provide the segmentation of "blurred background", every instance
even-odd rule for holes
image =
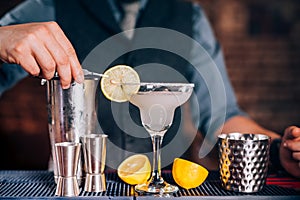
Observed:
[[[281,134],[288,125],[300,125],[300,15],[300,0],[292,0],[198,0],[205,10],[214,29],[215,33],[223,48],[229,76],[235,90],[239,104],[252,118],[264,126]],[[40,79],[29,77],[20,82],[12,89],[4,93],[0,100],[0,169],[47,169],[50,150],[48,135],[46,100],[46,87],[40,85]],[[23,0],[0,0],[0,17]]]

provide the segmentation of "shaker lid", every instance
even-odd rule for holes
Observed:
[[[100,80],[100,77],[98,75],[90,74],[84,74],[84,78],[87,80]],[[59,80],[60,78],[57,71],[56,73],[55,71],[53,78],[50,80]]]

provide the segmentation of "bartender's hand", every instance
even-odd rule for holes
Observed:
[[[282,165],[285,169],[287,172],[296,177],[300,177],[300,128],[299,128],[295,126],[289,126],[285,131],[282,141],[280,149],[280,160]]]
[[[72,45],[56,22],[44,22],[40,23],[32,23],[0,27],[0,58],[5,62],[19,64],[30,74],[37,77],[39,75],[49,80],[54,76],[55,71],[57,71],[60,77],[61,83],[63,88],[69,88],[72,78],[77,82],[81,83],[84,79],[83,73],[75,51]]]

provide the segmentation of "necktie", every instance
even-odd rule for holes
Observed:
[[[125,34],[129,39],[133,39],[132,38],[134,34],[134,29],[136,22],[137,17],[139,10],[140,5],[140,1],[135,1],[137,2],[122,4],[122,7],[124,11],[124,16],[122,20],[121,19],[121,24],[120,24],[123,31],[126,31]]]

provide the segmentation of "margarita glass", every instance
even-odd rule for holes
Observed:
[[[158,194],[172,193],[177,191],[178,187],[165,182],[161,175],[161,146],[164,135],[172,124],[175,109],[187,101],[190,97],[193,90],[194,84],[184,83],[139,83],[140,87],[138,92],[130,95],[129,102],[138,107],[140,111],[141,119],[143,126],[149,133],[151,137],[153,146],[153,152],[152,175],[147,183],[136,185],[135,188],[136,192]]]

